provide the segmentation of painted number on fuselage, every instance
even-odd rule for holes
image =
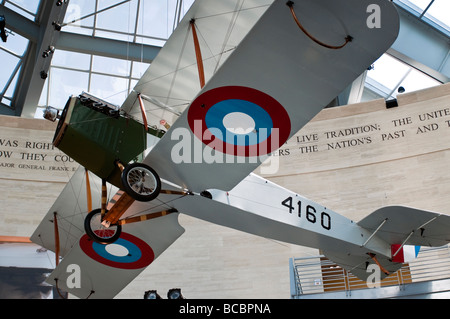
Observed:
[[[317,210],[314,206],[310,205],[304,205],[299,199],[295,206],[293,197],[288,197],[280,203],[289,209],[289,213],[291,214],[295,212],[297,213],[299,218],[306,218],[307,221],[314,224],[316,223],[319,215]],[[321,227],[327,230],[331,230],[331,216],[323,210],[320,214],[320,223]]]

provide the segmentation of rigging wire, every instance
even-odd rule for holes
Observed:
[[[183,54],[184,54],[189,34],[189,27],[186,31],[185,37],[182,46],[181,51],[178,57],[176,66],[174,71],[167,74],[173,74],[172,80],[167,94],[166,99],[164,104],[168,105],[172,90],[179,70],[182,70],[180,69],[180,65],[182,58]],[[159,77],[162,78],[163,76]]]
[[[183,44],[182,48],[178,57],[177,64],[173,71],[163,74],[157,77],[151,79],[147,81],[139,83],[139,88],[154,81],[156,81],[170,75],[175,74],[173,78],[174,80],[176,77],[176,73],[183,70],[187,69],[195,65],[195,62],[186,65],[180,68],[181,58],[185,51],[186,42],[187,38],[185,38]],[[243,4],[240,6],[235,6],[240,8],[234,10],[206,16],[196,17],[196,21],[213,17],[224,15],[235,14],[235,15],[245,11],[258,9],[261,8],[270,6],[268,5],[263,5],[246,8],[242,8]],[[216,54],[212,54],[211,57],[217,60],[216,57],[219,57],[224,54],[235,49],[236,48],[232,48]],[[231,25],[230,23],[230,30],[229,35],[236,24],[237,20],[237,16],[236,17]],[[170,88],[168,96],[161,96],[161,98],[166,98],[166,104],[169,99],[174,99],[170,97]],[[204,38],[199,30],[200,37],[201,36],[203,40]],[[192,101],[186,101],[187,105]],[[209,51],[212,53],[212,51],[209,47]],[[187,32],[186,37],[190,34]],[[173,86],[173,80],[172,82],[171,89]],[[223,47],[227,45],[225,44]]]
[[[84,16],[77,19],[75,19],[69,22],[65,23],[62,24],[61,27],[67,26],[67,25],[75,23],[90,17],[93,16],[97,16],[98,14],[108,10],[119,6],[123,4],[132,1],[130,0],[125,0],[123,1],[115,4],[100,10],[95,10],[94,12]]]
[[[242,0],[239,6],[239,2],[236,3],[235,11],[233,12],[233,16],[231,20],[221,48],[218,60],[217,61],[214,71],[215,74],[217,70],[224,53],[225,53],[225,48],[230,38],[235,26],[240,13],[241,13],[243,5],[244,5],[244,0]]]

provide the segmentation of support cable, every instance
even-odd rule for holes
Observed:
[[[92,16],[97,16],[98,14],[106,11],[119,6],[123,4],[132,1],[130,0],[125,0],[121,2],[120,2],[100,10],[94,12],[89,14],[73,20],[62,24],[61,27],[67,26],[67,25],[75,23],[88,18]]]

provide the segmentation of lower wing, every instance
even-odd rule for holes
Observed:
[[[90,202],[100,205],[101,199],[101,179],[91,174],[86,174],[84,168],[80,167],[74,174],[30,239],[35,243],[55,252],[63,258],[46,281],[50,284],[56,285],[58,289],[68,292],[80,298],[112,298],[136,277],[185,232],[178,222],[179,213],[172,213],[155,219],[127,225],[120,237],[114,244],[106,245],[99,244],[91,240],[85,233],[83,223],[91,207]],[[127,217],[169,208],[164,202],[164,195],[150,203],[134,202],[125,213]],[[115,193],[115,189],[111,188],[109,193]],[[85,183],[88,177],[90,183]]]

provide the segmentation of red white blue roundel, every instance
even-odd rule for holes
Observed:
[[[280,103],[267,94],[252,88],[237,86],[226,86],[216,88],[205,92],[195,99],[188,111],[188,121],[190,128],[203,143],[219,151],[228,154],[248,157],[266,155],[276,150],[289,138],[291,127],[289,115]]]
[[[108,266],[121,269],[138,269],[146,267],[152,263],[155,257],[153,250],[146,242],[130,234],[122,232],[120,238],[116,241],[114,243],[105,245],[95,242],[85,234],[80,240],[80,246],[84,253],[94,260]]]

